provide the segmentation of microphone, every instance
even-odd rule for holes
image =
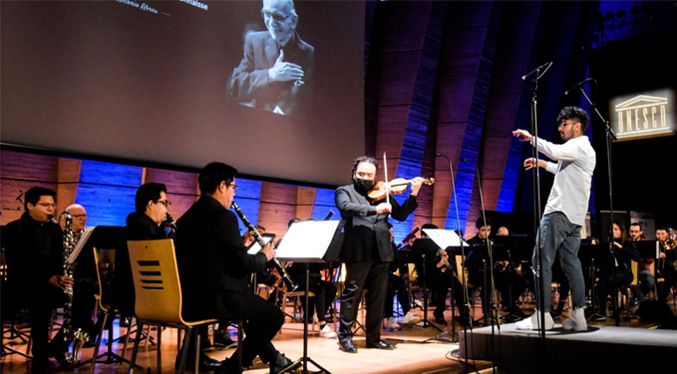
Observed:
[[[588,78],[578,83],[574,86],[568,90],[563,93],[568,96],[570,92],[578,88],[579,88],[586,83],[594,79],[592,78]]]
[[[551,61],[545,63],[534,70],[523,76],[522,75],[522,80],[526,80],[527,77],[537,72],[539,72],[543,70],[544,73],[546,71],[552,66],[553,62]]]

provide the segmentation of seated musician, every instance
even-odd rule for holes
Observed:
[[[465,261],[465,265],[468,271],[468,282],[473,285],[480,288],[480,297],[482,301],[482,305],[483,317],[486,323],[491,313],[491,302],[488,298],[491,293],[486,293],[489,283],[490,276],[489,272],[490,268],[488,251],[487,247],[489,238],[491,231],[491,220],[487,220],[486,224],[481,216],[476,221],[476,225],[477,231],[476,235],[467,241],[469,247]]]
[[[675,246],[675,239],[671,238],[667,227],[663,226],[659,226],[654,233],[660,246],[660,253],[665,255],[658,261],[660,265],[657,269],[658,278],[662,277],[664,280],[658,289],[658,302],[667,303],[669,291],[677,292],[677,249]]]
[[[638,262],[638,278],[639,286],[636,295],[640,304],[644,302],[650,291],[653,290],[656,285],[656,280],[652,272],[651,267],[655,260],[654,258],[640,258]],[[629,233],[631,243],[646,240],[647,240],[643,233],[642,225],[636,222],[630,224]]]
[[[600,297],[599,308],[600,306],[600,314],[606,317],[608,308],[608,299],[611,299],[619,288],[629,286],[632,282],[634,277],[632,272],[631,261],[639,261],[639,256],[637,251],[632,242],[628,241],[625,226],[619,222],[614,222],[612,226],[613,240],[613,248],[608,244],[605,245],[609,250],[604,252],[608,257],[600,259],[600,275],[598,289]],[[614,312],[613,318],[617,318],[619,312],[617,308]],[[613,257],[610,251],[613,250]]]
[[[512,248],[507,247],[506,250],[507,257],[503,259],[495,259],[494,263],[495,275],[494,274],[495,286],[499,290],[501,297],[502,309],[509,313],[505,318],[508,322],[519,320],[527,317],[520,308],[518,302],[519,296],[525,292],[528,286],[528,281],[522,273],[520,268],[521,263],[512,256],[510,252]],[[496,237],[510,237],[509,229],[505,226],[500,226],[496,233]]]
[[[445,324],[444,312],[446,308],[446,303],[447,293],[449,288],[453,288],[453,299],[459,311],[459,315],[455,319],[460,323],[466,325],[470,323],[469,315],[464,305],[463,298],[463,287],[456,274],[455,266],[451,266],[452,261],[449,260],[449,253],[444,249],[439,248],[425,233],[423,230],[428,229],[437,229],[438,227],[432,224],[423,224],[421,238],[415,240],[412,246],[410,256],[415,265],[419,280],[423,280],[423,286],[434,292],[434,302],[435,310],[433,314],[436,323]]]
[[[407,254],[409,248],[398,250],[398,246],[393,241],[393,227],[391,223],[388,223],[389,231],[393,249],[393,256],[394,260],[390,265],[384,317],[386,320],[386,328],[393,329],[399,328],[403,325],[412,325],[420,322],[420,318],[410,312],[411,306],[408,286],[403,276],[404,274],[408,274],[408,266],[402,254]],[[400,324],[396,321],[393,315],[393,301],[396,294],[404,315]],[[412,235],[410,243],[417,238]],[[395,274],[399,270],[399,275]]]
[[[255,255],[248,254],[239,234],[237,218],[230,209],[235,195],[237,169],[225,164],[216,162],[207,165],[199,173],[198,180],[201,196],[177,221],[175,240],[175,249],[184,300],[182,313],[185,320],[199,320],[207,318],[217,318],[221,320],[242,320],[245,337],[240,351],[242,362],[238,358],[237,351],[217,368],[216,373],[242,373],[244,368],[251,366],[256,356],[269,365],[271,373],[276,374],[291,366],[292,362],[274,348],[272,341],[284,322],[284,315],[280,309],[256,295],[253,291],[249,280],[252,273],[263,268],[267,262],[275,258],[275,250],[269,242]]]

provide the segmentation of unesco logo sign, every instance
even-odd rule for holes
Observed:
[[[658,136],[671,135],[675,133],[675,111],[674,92],[671,88],[666,90],[653,91],[635,95],[618,97],[612,99],[610,104],[613,109],[612,118],[612,126],[619,141]]]

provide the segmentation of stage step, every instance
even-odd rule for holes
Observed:
[[[650,329],[606,326],[588,326],[588,330],[583,332],[562,331],[560,324],[556,324],[554,330],[547,332],[544,340],[537,331],[527,331],[515,330],[515,323],[496,326],[491,326],[467,330],[467,337],[461,332],[459,339],[460,348],[458,357],[463,358],[491,361],[499,368],[498,372],[526,374],[533,373],[620,373],[677,373],[677,330]]]

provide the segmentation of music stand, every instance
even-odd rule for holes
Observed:
[[[92,264],[86,266],[96,266],[93,257],[93,248],[102,249],[112,249],[119,250],[120,243],[120,239],[123,235],[123,226],[95,226],[85,232],[76,246],[68,260],[78,262],[76,269],[84,264]],[[112,345],[114,341],[119,340],[124,336],[120,334],[119,338],[113,339],[113,327],[112,322],[108,330],[107,351],[97,356],[78,364],[77,367],[91,362],[93,366],[97,363],[112,364],[121,362],[126,363],[131,365],[131,362],[123,357],[113,352]],[[104,303],[113,303],[109,296],[114,292],[111,288],[112,284],[102,284],[101,287],[104,291],[102,295],[105,299]],[[144,332],[144,338],[148,338],[152,345],[154,340]],[[135,363],[135,368],[141,369],[142,367]],[[115,273],[113,260],[113,274]],[[97,317],[97,323],[99,322]]]
[[[660,251],[658,243],[656,240],[642,240],[633,242],[638,252],[640,259],[655,259],[659,258],[659,251]]]
[[[340,233],[346,221],[326,221],[303,221],[295,222],[291,225],[277,249],[277,258],[286,261],[293,261],[306,264],[305,304],[307,309],[309,301],[309,263],[322,263],[334,260],[338,255]],[[308,361],[321,370],[317,373],[332,374],[309,357],[307,352],[308,328],[308,312],[304,313],[303,355],[282,371],[282,373],[302,365],[304,374],[308,374]]]
[[[419,322],[423,328],[432,327],[442,332],[442,329],[428,321],[427,314],[428,316],[428,304],[429,294],[427,282],[426,259],[425,247],[434,246],[436,251],[440,247],[435,242],[430,239],[424,238],[420,238],[415,240],[412,246],[412,251],[419,253],[420,251],[420,260],[421,268],[419,272],[419,279],[424,291],[423,302],[423,312],[424,316],[423,321]]]
[[[613,254],[608,251],[604,252],[602,246],[598,244],[593,244],[591,240],[583,239],[582,238],[578,256],[581,261],[582,266],[589,268],[591,299],[591,306],[593,313],[588,319],[601,320],[608,318],[598,313],[597,314],[596,292],[595,281],[598,267],[597,263],[601,261],[607,261],[613,270]],[[612,300],[614,313],[617,309],[617,298],[613,297]]]
[[[440,229],[424,228],[423,231],[439,248],[443,248],[449,253],[459,252],[461,247],[468,247],[468,243],[460,237],[456,231]],[[458,336],[455,328],[454,295],[454,291],[452,291],[451,297],[451,328],[452,338],[447,338],[446,335],[450,332],[448,331],[444,332],[433,337],[427,340],[435,339],[453,342],[458,342]],[[463,269],[457,269],[457,271],[463,271]]]

